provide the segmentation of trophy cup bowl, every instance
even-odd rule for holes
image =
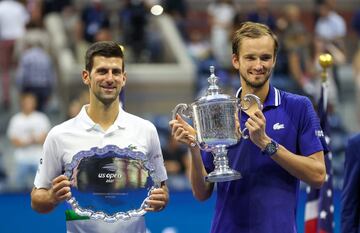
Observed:
[[[106,222],[114,222],[118,220],[128,220],[133,217],[143,216],[146,212],[145,208],[148,206],[146,202],[154,188],[160,187],[160,183],[154,175],[154,170],[153,166],[142,152],[133,151],[129,148],[121,149],[114,145],[110,145],[103,148],[92,148],[87,151],[82,151],[78,153],[73,157],[72,162],[65,166],[65,175],[70,179],[72,197],[67,202],[76,214],[82,217],[88,217],[89,219],[102,220]]]
[[[194,127],[196,131],[196,136],[195,141],[198,145],[200,149],[208,152],[212,152],[214,156],[214,161],[215,169],[205,177],[205,180],[209,182],[221,182],[235,180],[241,178],[241,173],[229,167],[229,162],[227,156],[227,147],[238,143],[241,138],[247,139],[248,137],[245,132],[248,129],[244,128],[241,132],[239,118],[241,110],[246,110],[253,106],[253,104],[257,104],[260,109],[262,106],[260,100],[257,96],[250,94],[246,95],[243,100],[236,98],[232,98],[227,95],[219,93],[219,89],[217,85],[217,78],[214,74],[214,66],[210,67],[211,74],[208,80],[209,80],[210,85],[206,96],[202,97],[197,101],[189,105],[184,103],[178,104],[173,111],[173,119],[175,119],[176,113],[186,118],[193,120]]]

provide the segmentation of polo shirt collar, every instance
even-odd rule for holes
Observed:
[[[119,106],[119,112],[117,117],[114,123],[114,125],[118,126],[118,128],[126,128],[127,117],[127,113],[123,110],[121,106]]]
[[[81,110],[77,117],[79,120],[79,124],[86,130],[90,130],[97,126],[97,124],[91,119],[87,113],[86,108],[90,105],[88,104],[86,105],[84,105]],[[125,128],[127,119],[126,114],[126,113],[120,106],[118,115],[113,125],[117,126],[119,128]]]
[[[267,96],[265,101],[264,104],[264,108],[270,106],[278,107],[281,103],[281,98],[280,91],[276,88],[271,85],[270,84],[269,91],[268,96]],[[240,98],[242,89],[242,87],[240,87],[236,93],[236,97],[239,98]]]

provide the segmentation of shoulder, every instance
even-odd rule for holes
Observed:
[[[13,122],[19,120],[23,118],[23,114],[19,112],[20,113],[17,113],[11,116],[10,118],[10,122]]]
[[[345,167],[346,165],[351,166],[355,166],[355,164],[359,164],[360,166],[360,155],[358,152],[360,149],[360,134],[358,134],[356,135],[351,137],[348,141],[345,154],[346,154],[345,159]]]
[[[292,93],[280,90],[281,102],[282,104],[286,105],[286,106],[294,109],[294,110],[298,109],[298,110],[302,109],[309,108],[313,109],[314,108],[312,103],[308,97]]]
[[[348,146],[359,147],[360,147],[360,134],[357,134],[353,136],[349,139],[348,143]]]
[[[125,115],[129,124],[129,126],[138,127],[140,128],[153,130],[156,129],[153,123],[148,120],[145,119],[130,113],[126,112],[124,112]]]
[[[37,111],[36,110],[33,114],[33,116],[39,118],[40,119],[49,120],[49,118],[45,113]]]
[[[281,101],[280,108],[283,112],[292,116],[293,121],[299,121],[302,125],[307,125],[307,123],[312,122],[312,124],[319,124],[319,119],[318,114],[317,114],[313,104],[308,97],[283,91],[280,92],[281,97]]]
[[[76,118],[73,118],[52,127],[48,134],[48,138],[56,138],[61,136],[67,133],[68,132],[72,132],[77,129],[76,124]]]
[[[336,12],[332,11],[330,14],[330,18],[336,20],[340,22],[345,22],[344,18],[339,14]]]

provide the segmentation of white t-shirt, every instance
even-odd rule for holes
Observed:
[[[83,107],[79,114],[74,118],[54,127],[49,133],[44,145],[44,154],[37,174],[35,178],[34,184],[36,188],[50,188],[52,180],[64,172],[65,165],[71,163],[73,156],[82,151],[88,151],[92,148],[103,148],[111,145],[123,149],[131,147],[147,156],[155,169],[155,176],[161,181],[167,180],[167,176],[162,155],[159,139],[155,126],[150,122],[128,113],[120,108],[118,116],[113,125],[105,131],[97,124],[91,120],[86,111],[86,106]],[[144,217],[140,217],[125,221],[120,220],[113,223],[107,223],[103,221],[89,220],[78,220],[67,221],[67,233],[96,233],[100,232],[115,233],[125,233],[132,232],[141,233],[146,232]]]
[[[20,3],[16,1],[12,1],[6,0],[8,1],[1,1],[0,4],[0,40],[14,40],[23,37],[26,31],[25,26],[28,22],[30,18],[29,14],[24,6]]]
[[[26,115],[20,112],[14,115],[10,120],[7,132],[8,139],[12,139],[16,138],[24,142],[29,142],[35,137],[45,134],[50,130],[50,123],[49,119],[45,114],[40,112],[35,111],[30,114]],[[38,144],[33,144],[25,147],[15,148],[14,151],[15,160],[22,163],[31,164],[38,164],[42,153],[42,145]]]
[[[323,39],[330,40],[334,40],[338,38],[344,37],[346,34],[346,25],[345,21],[340,15],[335,12],[330,12],[328,16],[319,18],[315,26],[315,31],[316,35]]]

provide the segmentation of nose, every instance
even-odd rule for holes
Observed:
[[[256,59],[254,62],[254,69],[258,71],[262,69],[263,67],[262,61],[260,59]]]
[[[113,70],[109,70],[107,73],[106,78],[106,80],[113,80],[114,79],[114,75],[112,71]]]

